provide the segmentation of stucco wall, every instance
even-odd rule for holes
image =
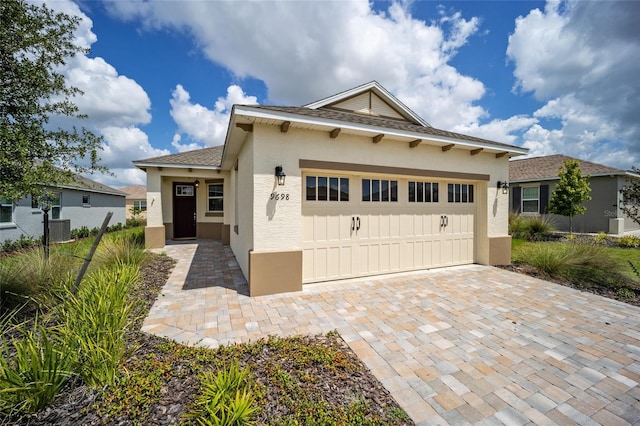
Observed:
[[[254,233],[258,225],[254,224],[252,214],[254,210],[254,179],[253,172],[255,155],[254,150],[254,133],[248,133],[244,143],[238,156],[238,170],[234,175],[238,179],[232,183],[236,186],[230,190],[230,194],[233,194],[230,201],[236,206],[235,217],[231,222],[231,235],[230,244],[235,256],[244,275],[248,280],[249,274],[249,251],[255,249],[254,242]]]
[[[489,200],[477,203],[484,210],[476,217],[484,222],[477,226],[479,240],[486,239],[490,236],[506,236],[508,232],[508,197],[496,188],[497,181],[508,179],[508,161],[506,157],[497,159],[493,153],[482,153],[472,156],[468,150],[454,149],[444,153],[440,147],[421,145],[413,149],[405,142],[383,140],[377,144],[373,144],[370,137],[351,135],[341,133],[336,139],[331,139],[327,132],[313,132],[291,128],[287,133],[281,133],[278,126],[254,125],[255,152],[254,201],[254,249],[261,251],[301,248],[302,232],[301,210],[302,196],[302,182],[299,159],[306,159],[396,167],[483,174],[491,175],[489,181],[478,184],[478,197],[485,192]],[[287,176],[285,186],[277,187],[274,177],[274,167],[281,164]],[[285,195],[285,200],[273,200],[270,195],[275,192]],[[488,248],[488,242],[479,243]]]
[[[107,213],[111,211],[113,215],[109,225],[120,223],[124,224],[126,220],[125,203],[125,196],[110,195],[78,190],[63,189],[55,191],[61,194],[61,203],[60,220],[70,220],[70,230],[78,229],[84,226],[89,228],[100,227]],[[15,204],[13,217],[15,221],[11,224],[1,224],[0,229],[0,242],[7,240],[16,240],[22,235],[39,239],[43,233],[43,214],[41,210],[31,208],[31,197],[26,197]],[[90,195],[90,204],[85,206],[82,202],[82,195]]]

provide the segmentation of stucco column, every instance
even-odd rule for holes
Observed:
[[[165,229],[162,210],[161,182],[162,178],[158,170],[150,167],[147,171],[147,225],[145,228],[145,244],[146,248],[161,248],[165,246]]]

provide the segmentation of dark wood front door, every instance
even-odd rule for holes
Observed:
[[[196,190],[195,185],[186,183],[173,183],[173,238],[196,238]]]

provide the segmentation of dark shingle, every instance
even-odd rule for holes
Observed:
[[[215,147],[205,148],[179,153],[139,160],[134,162],[142,165],[147,164],[158,164],[190,166],[220,166],[224,146],[217,146]]]
[[[585,175],[617,174],[625,172],[623,170],[614,168],[599,164],[574,158],[559,154],[547,156],[512,160],[509,163],[509,180],[513,182],[518,181],[529,181],[556,178],[560,169],[566,160],[576,160],[580,162],[580,168],[584,176]]]

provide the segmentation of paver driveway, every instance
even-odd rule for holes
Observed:
[[[164,250],[179,261],[143,326],[142,330],[182,342],[210,346],[254,340],[262,336],[325,333],[335,328],[417,424],[638,424],[640,418],[640,308],[496,268],[474,265],[407,274],[305,286],[302,292],[253,298],[247,296],[247,286],[229,248],[212,241],[200,240],[192,244],[169,245]]]

